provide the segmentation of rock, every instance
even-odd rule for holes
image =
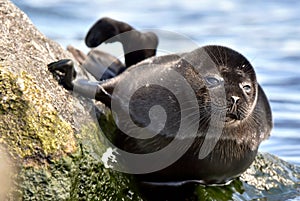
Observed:
[[[253,199],[263,197],[272,200],[286,200],[291,199],[297,197],[298,200],[300,197],[300,167],[286,162],[273,155],[266,153],[259,153],[256,158],[252,165],[242,174],[240,178],[243,183],[245,191],[242,195],[244,197]]]
[[[126,200],[126,196],[138,200],[137,196],[131,193],[129,188],[128,179],[123,177],[120,173],[105,169],[102,163],[95,157],[97,152],[101,152],[101,144],[93,144],[97,139],[100,131],[94,118],[92,102],[86,100],[68,92],[60,86],[47,69],[47,64],[56,60],[73,57],[58,44],[50,40],[37,30],[25,14],[21,11],[8,0],[1,0],[0,5],[0,31],[1,35],[0,42],[0,134],[1,156],[5,154],[9,156],[2,159],[6,165],[1,169],[0,178],[9,174],[3,173],[10,170],[12,187],[5,190],[6,194],[2,191],[4,183],[0,183],[0,198],[5,197],[9,200],[84,200],[92,199],[97,200],[114,200],[118,198]]]
[[[129,200],[142,200],[137,191],[131,177],[105,168],[100,159],[106,148],[101,141],[102,134],[95,116],[94,103],[67,91],[60,86],[47,68],[48,63],[65,58],[73,57],[58,44],[50,40],[37,30],[25,14],[7,0],[0,0],[0,30],[1,34],[0,43],[0,199],[5,200]],[[300,182],[300,169],[269,154],[259,154],[251,167],[237,180],[226,186],[208,186],[194,185],[191,190],[192,194],[185,194],[185,200],[245,200],[263,198],[274,200],[284,200],[299,196]],[[113,124],[111,116],[108,112],[99,119],[103,131],[113,131]]]

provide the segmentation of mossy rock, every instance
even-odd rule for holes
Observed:
[[[105,168],[97,156],[105,149],[97,139],[101,132],[98,127],[98,123],[93,114],[93,103],[89,101],[70,93],[57,84],[51,73],[47,69],[47,64],[56,60],[66,58],[72,58],[72,56],[56,43],[48,39],[36,29],[27,16],[9,1],[5,0],[0,2],[0,30],[1,34],[0,45],[0,156],[8,155],[4,158],[0,158],[0,162],[6,164],[5,171],[12,181],[10,187],[0,191],[0,200],[84,200],[139,200],[138,196],[130,189],[130,180],[119,173]],[[1,170],[0,178],[5,175]],[[2,185],[8,184],[0,183],[2,189]]]
[[[47,100],[47,94],[43,94],[37,87],[37,83],[33,82],[34,78],[29,76],[24,72],[17,76],[7,70],[6,68],[0,67],[0,90],[1,94],[0,103],[0,119],[1,117],[0,128],[1,132],[0,141],[7,146],[9,152],[15,154],[16,157],[25,160],[28,165],[32,166],[41,164],[45,164],[47,160],[61,157],[66,153],[71,153],[77,150],[76,148],[73,130],[70,124],[65,121],[59,116],[57,111],[53,107]]]
[[[113,200],[142,200],[138,193],[133,181],[132,177],[106,168],[101,161],[101,156],[107,147],[101,141],[102,131],[99,127],[99,119],[101,127],[112,141],[115,127],[109,112],[104,112],[105,115],[96,118],[94,103],[67,91],[60,86],[47,69],[47,64],[54,61],[65,58],[72,58],[72,56],[56,43],[48,39],[36,29],[27,16],[8,0],[1,0],[0,5],[0,30],[1,34],[0,43],[0,200]],[[225,186],[207,186],[195,185],[190,189],[191,195],[186,194],[184,200],[238,200],[261,199],[280,200],[296,197],[299,192],[300,171],[298,167],[289,164],[269,154],[259,154],[256,160],[240,179]]]

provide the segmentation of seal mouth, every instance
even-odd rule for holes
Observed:
[[[227,113],[226,115],[225,122],[228,123],[234,123],[236,121],[240,120],[239,115],[235,113]]]

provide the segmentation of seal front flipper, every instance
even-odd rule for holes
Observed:
[[[147,32],[143,33],[136,30],[133,27],[126,23],[109,18],[102,18],[95,23],[90,29],[86,35],[85,42],[88,47],[96,47],[104,42],[107,43],[117,42],[121,42],[124,51],[126,67],[133,65],[147,58],[154,56],[156,53],[156,49],[158,45],[158,38],[155,33],[151,32]]]
[[[92,82],[88,80],[84,79],[77,79],[73,81],[74,87],[73,91],[85,97],[89,98],[94,99],[101,102],[107,106],[109,108],[111,108],[111,104],[112,94],[115,87],[118,83],[120,79],[119,80],[119,76],[114,78],[113,78],[106,81],[98,82]]]
[[[95,99],[102,102],[107,106],[110,107],[111,95],[116,84],[118,83],[119,77],[113,78],[109,80],[105,81],[98,81],[94,79],[91,79],[91,75],[82,68],[76,68],[78,72],[75,71],[75,65],[73,61],[69,59],[64,59],[48,64],[48,69],[57,79],[61,85],[65,88],[81,95],[88,98]]]
[[[68,59],[65,59],[61,60],[48,64],[48,70],[58,79],[59,83],[60,84],[64,86],[64,88],[68,89],[69,90],[73,90],[73,83],[72,83],[76,76],[76,73],[74,69],[74,63],[72,60]]]
[[[111,108],[111,104],[112,94],[115,87],[119,83],[120,77],[121,76],[117,76],[117,77],[110,79],[98,85],[97,91],[95,95],[95,99],[103,103],[109,108]]]

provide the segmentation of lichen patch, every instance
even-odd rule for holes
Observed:
[[[15,157],[24,159],[29,164],[37,164],[46,162],[68,153],[74,152],[76,148],[76,145],[71,125],[62,119],[52,105],[49,103],[47,95],[40,90],[33,77],[31,77],[24,72],[20,73],[20,75],[16,75],[8,70],[9,69],[0,66],[0,143],[6,144]]]

